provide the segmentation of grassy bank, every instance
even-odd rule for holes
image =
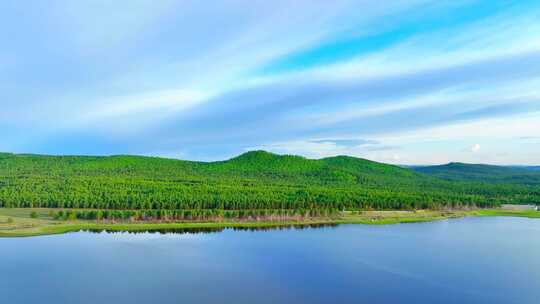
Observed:
[[[116,223],[80,220],[69,221],[55,220],[51,215],[51,209],[43,208],[32,209],[6,208],[0,208],[0,237],[19,237],[58,234],[83,230],[134,231],[171,230],[175,229],[232,228],[265,228],[308,225],[339,224],[389,224],[423,222],[470,216],[512,216],[517,217],[540,218],[540,212],[529,210],[514,210],[488,209],[468,211],[434,211],[430,210],[410,211],[377,211],[343,212],[340,216],[332,218],[324,218],[306,219],[299,221],[236,221],[232,220],[211,222],[176,222],[172,223],[154,222]]]
[[[514,210],[494,209],[487,209],[483,210],[479,210],[472,212],[471,211],[471,215],[482,216],[510,216],[517,217],[536,218],[540,218],[540,211],[530,210]]]

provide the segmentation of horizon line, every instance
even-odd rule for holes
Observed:
[[[325,156],[316,158],[304,156],[299,154],[279,153],[261,149],[255,149],[253,150],[248,150],[242,153],[224,159],[208,160],[185,159],[177,157],[173,157],[169,156],[131,153],[107,154],[67,154],[45,153],[23,152],[12,152],[0,151],[0,154],[7,154],[21,156],[33,156],[56,157],[94,157],[98,158],[115,157],[122,157],[120,156],[131,157],[156,158],[162,159],[204,163],[211,163],[229,161],[249,153],[256,152],[263,152],[278,156],[287,156],[300,157],[309,160],[320,160],[338,157],[349,157],[357,159],[366,160],[372,162],[389,165],[403,167],[416,167],[439,166],[454,164],[477,165],[481,165],[503,167],[521,167],[525,168],[530,167],[540,167],[540,164],[504,164],[482,163],[473,163],[458,161],[451,161],[443,163],[427,163],[421,164],[393,163],[389,163],[381,161],[372,160],[368,158],[353,155],[341,154]]]

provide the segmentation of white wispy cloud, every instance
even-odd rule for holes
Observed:
[[[470,149],[470,151],[474,153],[479,152],[481,148],[480,144],[474,144]]]
[[[177,112],[185,111],[198,104],[205,101],[211,97],[211,93],[195,90],[167,90],[161,91],[109,98],[102,101],[96,102],[82,115],[78,116],[76,121],[72,121],[68,127],[76,127],[76,123],[95,122],[106,123],[107,120],[130,119],[137,120],[131,123],[140,128],[142,120],[155,120],[166,116],[172,112],[179,113]]]

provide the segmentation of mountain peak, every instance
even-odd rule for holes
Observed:
[[[267,159],[278,158],[281,156],[267,151],[261,150],[252,150],[254,151],[249,151],[232,158],[233,159],[229,159],[233,161],[236,160],[236,161],[241,160],[247,160],[245,161],[252,160],[256,160],[260,159],[262,160]]]

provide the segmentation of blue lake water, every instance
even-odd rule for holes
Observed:
[[[72,233],[63,235],[7,239],[0,239],[0,303],[116,303],[414,303],[540,303],[540,220],[502,217],[468,218],[426,223],[390,225],[385,226],[345,225],[334,227],[261,231],[236,231],[227,229],[220,232],[189,234]]]

